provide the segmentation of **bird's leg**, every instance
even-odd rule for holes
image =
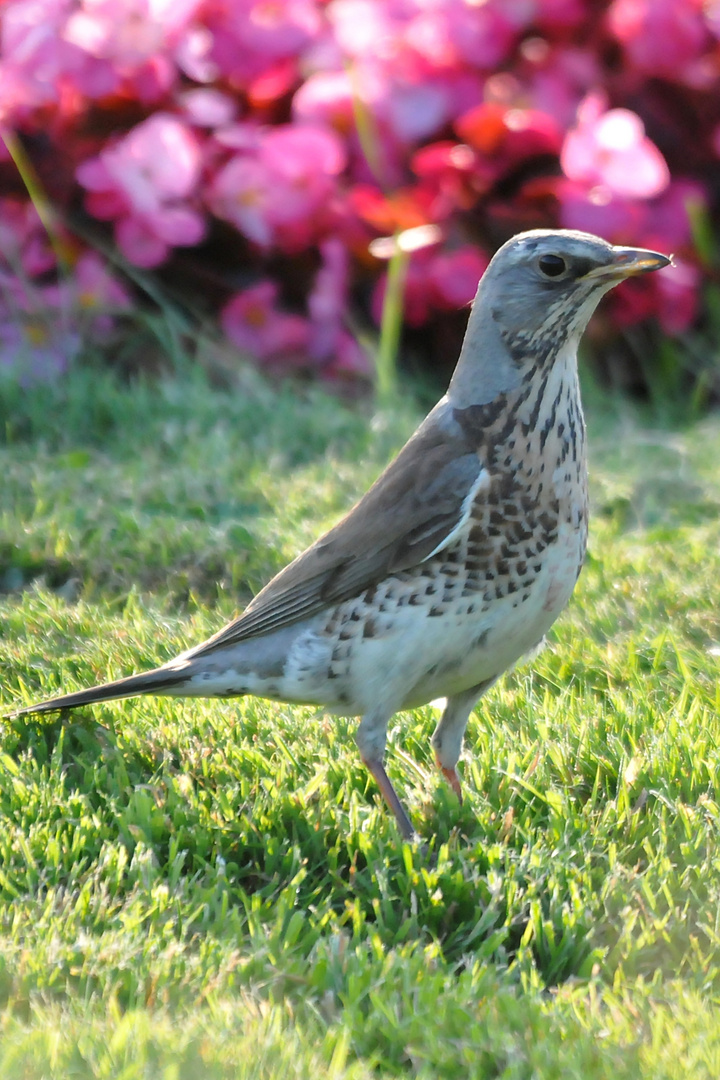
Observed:
[[[455,767],[444,766],[441,761],[438,752],[435,750],[435,759],[436,765],[450,785],[457,797],[459,802],[463,803],[463,795],[461,782]]]
[[[363,716],[356,735],[356,740],[364,764],[375,780],[382,795],[395,817],[403,838],[409,841],[416,838],[415,830],[388,776],[383,763],[387,726],[391,713],[381,713],[371,712]]]
[[[383,797],[395,816],[403,838],[409,841],[416,838],[415,830],[400,800],[395,791],[384,767],[383,762],[379,759],[371,759],[363,757],[362,760],[376,781]]]
[[[460,779],[455,768],[460,756],[464,735],[470,715],[480,696],[496,681],[494,677],[459,694],[449,697],[444,711],[431,740],[435,753],[436,764],[450,784],[458,799],[462,803],[462,791]]]

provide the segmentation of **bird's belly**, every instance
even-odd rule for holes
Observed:
[[[453,616],[447,615],[433,640],[429,636],[426,672],[408,692],[403,707],[414,707],[438,697],[447,697],[499,676],[526,655],[535,651],[568,601],[575,586],[584,552],[585,538],[583,533],[569,525],[560,527],[557,541],[546,550],[540,572],[525,593],[511,592],[495,599],[477,616],[461,610]]]

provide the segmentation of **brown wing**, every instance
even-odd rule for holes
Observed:
[[[265,634],[314,615],[323,608],[358,595],[389,574],[416,565],[440,548],[463,518],[465,500],[477,483],[483,464],[454,419],[450,408],[444,400],[435,408],[386,470],[346,517],[282,571],[253,600],[242,615],[182,658],[195,657],[253,636]]]

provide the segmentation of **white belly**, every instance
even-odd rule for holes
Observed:
[[[545,553],[543,568],[524,602],[516,592],[494,601],[480,620],[473,622],[470,617],[464,616],[452,621],[444,619],[432,649],[437,671],[420,677],[403,703],[407,707],[413,707],[438,697],[446,697],[496,677],[515,664],[525,655],[535,650],[568,602],[575,585],[584,547],[584,538],[568,525],[560,528],[557,542]]]

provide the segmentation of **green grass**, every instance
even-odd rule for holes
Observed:
[[[428,740],[436,717],[430,706],[400,717],[390,739],[388,770],[410,809],[427,847],[404,846],[354,750],[353,722],[252,699],[229,703],[152,699],[104,705],[49,721],[5,721],[0,727],[0,1075],[4,1078],[360,1078],[381,1077],[623,1080],[720,1076],[720,723],[719,715],[720,420],[675,433],[651,427],[631,412],[590,394],[593,520],[589,560],[570,608],[552,631],[552,647],[489,694],[472,718],[463,764],[466,798],[461,808],[434,771]],[[78,372],[60,387],[0,392],[0,687],[0,710],[159,663],[218,628],[281,566],[344,511],[405,439],[419,418],[411,401],[375,416],[369,406],[348,407],[315,392],[272,391],[250,376],[235,390],[210,390],[200,377],[123,389],[108,376]]]

